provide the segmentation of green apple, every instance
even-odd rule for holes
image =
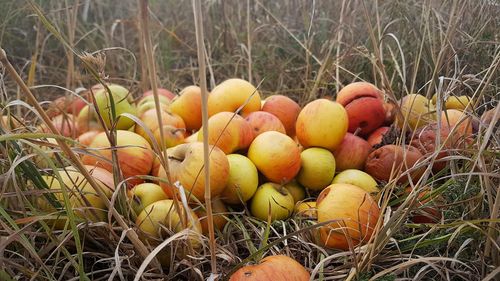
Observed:
[[[293,212],[295,203],[293,197],[284,186],[280,186],[279,184],[269,182],[259,186],[251,201],[250,210],[253,216],[259,219],[266,221],[270,213],[271,221],[287,219]]]
[[[307,188],[315,191],[319,191],[330,185],[335,175],[336,163],[333,154],[325,148],[314,147],[312,148],[308,148],[301,152],[301,168],[296,178],[300,184]]]
[[[378,193],[379,191],[377,186],[377,182],[367,173],[360,170],[352,169],[348,169],[341,172],[334,177],[332,184],[338,183],[351,184],[359,187],[370,193]]]
[[[128,118],[122,116],[118,119],[119,114],[128,113],[136,116],[137,112],[136,108],[128,101],[129,91],[125,88],[121,86],[113,84],[108,86],[113,100],[117,121],[116,128],[120,130],[126,130],[134,125],[134,121]],[[104,88],[97,91],[94,96],[98,108],[98,112],[102,117],[105,123],[108,128],[116,121],[112,120],[111,108],[112,108],[110,96],[107,90]]]
[[[295,204],[296,203],[304,199],[306,195],[305,188],[295,181],[292,181],[288,183],[283,186],[287,189],[294,199]]]
[[[168,199],[168,197],[161,187],[159,185],[152,183],[143,183],[137,185],[129,191],[129,195],[131,202],[132,207],[136,214],[140,214],[141,211],[147,206],[157,201]]]
[[[258,185],[258,172],[256,167],[251,160],[244,156],[239,154],[229,154],[227,156],[230,168],[229,173],[229,179],[224,190],[221,195],[223,201],[230,204],[237,204],[246,202],[253,196],[257,189]]]

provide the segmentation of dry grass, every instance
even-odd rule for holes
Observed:
[[[499,274],[499,156],[500,137],[496,126],[480,127],[474,143],[468,147],[458,147],[451,152],[449,169],[433,175],[429,168],[421,181],[413,184],[416,191],[432,186],[432,196],[437,196],[444,215],[439,223],[431,225],[411,223],[410,215],[423,210],[415,202],[416,192],[398,199],[401,187],[390,181],[384,188],[379,204],[386,207],[380,230],[369,246],[358,248],[356,252],[327,250],[315,244],[313,221],[297,217],[269,224],[254,219],[244,207],[231,209],[226,215],[229,222],[223,230],[215,232],[215,240],[204,237],[202,248],[188,255],[172,257],[176,262],[163,269],[154,266],[155,246],[146,244],[142,254],[130,206],[119,205],[121,193],[117,191],[110,205],[114,217],[100,223],[83,223],[70,214],[66,230],[53,230],[46,219],[59,213],[70,213],[65,206],[56,213],[46,213],[36,208],[36,197],[52,198],[41,178],[48,170],[75,161],[63,146],[46,146],[39,138],[55,137],[71,146],[74,153],[86,153],[72,146],[72,141],[50,134],[33,133],[42,120],[12,77],[2,68],[0,79],[0,107],[3,115],[11,115],[24,124],[13,131],[3,123],[0,128],[0,280],[157,280],[163,278],[174,280],[204,280],[214,271],[225,276],[246,262],[259,259],[263,255],[282,253],[294,257],[312,272],[313,280],[442,280],[494,280]],[[482,113],[498,104],[500,89],[500,5],[494,1],[473,0],[459,1],[368,1],[354,0],[332,1],[269,1],[249,0],[245,1],[202,1],[203,27],[207,72],[205,81],[209,89],[229,77],[239,77],[251,80],[265,96],[277,93],[291,96],[302,104],[319,97],[334,97],[340,88],[353,81],[366,80],[383,89],[388,100],[394,100],[410,93],[439,96],[437,111],[441,111],[444,97],[468,95],[476,102],[469,114],[477,121]],[[31,7],[23,2],[0,0],[0,43],[17,71],[40,101],[48,101],[71,93],[75,87],[90,87],[99,79],[117,82],[130,88],[134,97],[153,84],[177,91],[187,85],[200,84],[199,55],[191,1],[150,1],[148,30],[152,45],[145,45],[137,1],[55,1],[39,1],[40,10],[47,19],[44,23]],[[164,240],[160,246],[177,253],[188,246],[182,232]],[[88,60],[80,60],[83,52],[102,55],[102,70]],[[437,153],[421,163],[422,167],[431,167]],[[403,133],[395,142],[407,143],[412,136]],[[397,203],[403,206],[394,211],[388,207]],[[46,167],[38,165],[40,159],[46,159]],[[209,243],[215,241],[217,247],[213,250]],[[49,21],[54,30],[46,28]],[[49,158],[52,151],[57,157]]]

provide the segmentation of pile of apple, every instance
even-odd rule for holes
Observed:
[[[433,171],[438,171],[446,165],[446,150],[434,156],[436,139],[439,134],[443,148],[453,148],[468,143],[472,136],[471,119],[462,111],[469,101],[447,104],[440,119],[441,126],[436,126],[436,111],[432,102],[421,95],[414,94],[406,96],[397,105],[384,102],[383,92],[368,82],[358,82],[347,85],[337,95],[336,101],[319,99],[310,102],[301,108],[294,100],[282,95],[273,95],[262,100],[259,92],[251,83],[241,79],[229,79],[216,86],[208,95],[208,138],[210,146],[210,191],[213,201],[216,228],[222,229],[226,221],[221,213],[227,212],[227,205],[237,208],[247,204],[252,215],[262,220],[283,220],[295,213],[322,222],[331,222],[319,228],[320,243],[327,247],[346,250],[369,241],[378,224],[380,209],[377,203],[380,183],[397,182],[405,191],[409,181],[417,182],[426,169],[425,160],[435,156]],[[160,98],[161,128],[157,116],[157,109],[151,91],[147,92],[135,103],[128,90],[120,85],[112,84],[106,87],[95,86],[84,96],[88,101],[78,99],[57,101],[52,108],[54,125],[66,136],[75,137],[87,151],[81,159],[111,194],[114,189],[111,146],[105,130],[116,128],[116,148],[119,167],[129,191],[130,204],[137,215],[137,226],[150,237],[161,238],[166,227],[173,232],[181,231],[180,216],[174,207],[174,196],[185,197],[191,208],[188,212],[190,230],[197,233],[206,233],[204,198],[205,185],[200,87],[188,86],[177,96],[164,89],[159,89]],[[402,129],[413,132],[407,144],[393,145],[384,135],[393,133],[400,134]],[[159,151],[162,142],[167,147],[169,174],[153,151]],[[90,190],[84,189],[92,196],[91,205],[98,209],[105,207]],[[423,222],[432,222],[439,218],[439,212],[433,212],[433,218],[423,216]],[[75,208],[84,206],[80,200],[75,200]],[[155,181],[144,180],[147,175],[154,176]],[[304,201],[306,195],[317,200]],[[81,217],[89,217],[85,212],[79,213]],[[111,111],[112,105],[115,109],[114,120]],[[75,176],[84,178],[75,171]]]

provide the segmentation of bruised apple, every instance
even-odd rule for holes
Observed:
[[[275,256],[269,256],[263,259],[259,264],[253,265],[248,265],[241,268],[231,275],[229,281],[265,281],[269,280],[278,281],[307,281],[311,278],[309,272],[299,263],[295,260],[287,256],[281,255],[277,255]]]
[[[383,105],[382,92],[372,84],[367,82],[355,82],[346,86],[338,93],[336,101],[346,108],[349,120],[348,132],[353,133],[359,130],[359,134],[363,136],[367,136],[372,132],[383,124],[386,118],[386,112]]]
[[[368,138],[367,139],[368,144],[372,147],[376,146],[381,144],[384,137],[390,131],[390,127],[380,127],[370,134]]]
[[[318,222],[334,221],[320,228],[320,235],[322,243],[329,248],[344,250],[348,250],[369,241],[375,230],[380,214],[380,209],[375,201],[368,192],[359,187],[348,184],[332,184],[322,191],[317,199],[317,208]]]
[[[285,128],[281,121],[277,117],[270,113],[262,111],[256,111],[249,114],[245,119],[249,124],[254,132],[254,136],[257,136],[262,133],[268,131],[276,131],[281,133],[286,134]]]
[[[293,179],[299,172],[301,165],[301,159],[299,150],[295,142],[287,135],[274,131],[268,131],[257,136],[251,144],[248,150],[248,158],[254,163],[257,168],[269,181],[277,183],[285,183]]]
[[[416,168],[415,166],[422,157],[422,155],[418,149],[412,146],[406,146],[404,149],[402,146],[394,145],[385,145],[375,150],[369,155],[365,165],[365,171],[377,180],[382,181],[389,182],[392,178],[397,177],[397,183],[400,184],[407,182],[411,179],[413,182],[417,182],[425,171],[425,167]],[[412,171],[402,176],[400,175],[408,170]]]

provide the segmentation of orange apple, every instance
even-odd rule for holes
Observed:
[[[277,117],[270,113],[262,111],[256,111],[249,114],[245,119],[249,123],[253,130],[255,137],[262,133],[268,131],[276,131],[281,133],[286,134],[285,128],[281,121]]]
[[[460,111],[455,109],[450,109],[443,112],[441,118],[441,136],[445,137],[449,134],[448,140],[453,148],[464,144],[472,139],[472,118],[465,112]]]
[[[151,109],[141,114],[140,118],[144,125],[151,130],[153,136],[158,144],[160,143],[159,126],[156,109]],[[175,114],[168,112],[164,111],[160,111],[161,115],[162,123],[163,127],[168,125],[177,128],[185,129],[185,124],[182,118]],[[135,125],[135,132],[140,135],[144,138],[152,145],[152,140],[144,128],[139,125]],[[155,135],[158,137],[156,139]]]
[[[77,140],[81,145],[85,147],[90,145],[93,140],[100,132],[98,131],[92,130],[94,131],[89,131],[84,133],[79,136],[78,136]]]
[[[219,112],[208,119],[208,141],[210,145],[215,145],[227,154],[229,154],[244,149],[248,148],[254,137],[254,134],[250,125],[243,117],[230,112]],[[201,128],[198,132],[198,141],[203,141],[203,132]]]
[[[244,118],[250,113],[261,109],[261,101],[260,94],[256,88],[250,83],[242,79],[233,78],[226,80],[215,87],[210,93],[208,97],[208,113],[210,117],[217,113],[222,112],[234,112],[242,106],[243,107],[240,113]]]
[[[295,214],[299,216],[308,218],[313,219],[317,219],[317,202],[315,201],[309,201],[305,202],[298,202],[295,206]]]
[[[188,86],[182,90],[177,98],[173,100],[170,106],[170,110],[174,113],[182,117],[183,120],[185,121],[186,127],[189,131],[197,130],[201,128],[202,124],[201,107],[201,91],[200,87],[196,86]]]
[[[119,165],[125,179],[136,176],[145,175],[149,175],[152,168],[154,156],[148,141],[136,133],[124,130],[116,130],[116,148]],[[82,158],[83,163],[89,165],[95,165],[103,168],[111,172],[113,171],[112,154],[109,140],[104,132],[102,132],[97,135],[89,146],[89,148],[96,149],[94,152],[96,156],[86,154]],[[138,178],[133,178],[128,180],[128,184],[135,185],[142,182],[142,180]]]
[[[274,131],[268,131],[257,136],[251,144],[248,151],[248,157],[255,165],[260,172],[269,180],[276,183],[284,183],[288,182],[296,176],[300,169],[301,162],[300,153],[296,143],[287,135]]]
[[[203,142],[195,142],[178,145],[170,150],[169,157],[169,162],[170,170],[173,182],[179,181],[185,191],[187,196],[190,194],[198,199],[199,201],[204,202],[205,186],[204,157]],[[210,154],[209,158],[210,168],[210,188],[211,196],[215,197],[221,194],[226,186],[229,178],[229,162],[227,156],[218,147],[210,146]],[[174,194],[173,187],[163,182],[159,183],[164,189],[171,198]],[[166,178],[166,173],[164,169],[160,167],[159,178]]]
[[[273,256],[269,256],[263,259],[259,264],[253,265],[248,265],[241,268],[229,277],[229,281],[270,281],[268,280],[277,281],[306,281],[310,280],[310,274],[302,265],[292,258],[282,255],[277,255]]]
[[[348,184],[332,184],[321,192],[317,199],[317,205],[318,223],[330,221],[333,222],[319,228],[322,243],[327,247],[343,250],[348,250],[369,241],[375,230],[376,225],[380,215],[380,209],[375,201],[368,192],[359,187]]]
[[[295,127],[296,121],[301,109],[299,105],[295,101],[288,97],[283,95],[273,95],[266,98],[262,106],[262,111],[268,112],[276,116],[281,121],[285,128],[287,136],[295,137]]]
[[[227,223],[225,216],[227,215],[228,211],[225,205],[220,198],[212,198],[212,207],[213,221],[215,229],[222,231]],[[200,220],[201,225],[203,234],[208,235],[208,221],[207,214],[205,206],[200,206],[194,210],[196,214]]]
[[[301,145],[305,148],[312,147],[312,146],[321,147],[334,151],[341,143],[348,129],[348,116],[346,111],[343,106],[338,103],[325,99],[317,99],[307,104],[300,112],[296,124],[296,135]]]
[[[371,151],[371,148],[367,141],[357,136],[347,132],[341,144],[337,148],[334,152],[335,161],[336,165],[336,171],[342,171],[348,169],[363,169],[367,158]]]
[[[382,92],[372,84],[367,82],[355,82],[344,87],[337,95],[336,101],[346,108],[349,120],[348,132],[354,133],[359,130],[359,134],[363,136],[367,136],[372,132],[383,124],[386,118],[386,110],[384,109],[382,97]]]

